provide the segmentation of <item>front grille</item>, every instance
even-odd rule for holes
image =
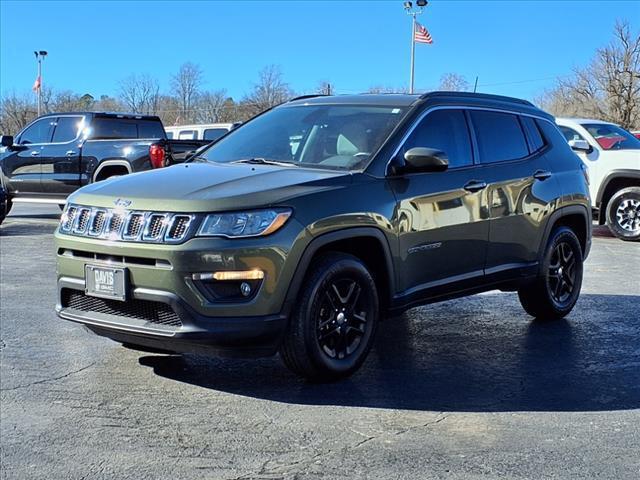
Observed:
[[[69,205],[62,216],[59,228],[60,233],[79,236],[89,236],[95,238],[117,241],[164,243],[179,243],[189,238],[196,217],[192,215],[134,211],[124,211],[120,209],[109,209]]]
[[[62,307],[87,312],[104,314],[133,319],[141,320],[153,325],[160,325],[179,328],[183,325],[180,318],[177,314],[168,304],[146,300],[132,299],[123,302],[116,300],[99,298],[86,295],[79,291],[67,289],[62,289]]]

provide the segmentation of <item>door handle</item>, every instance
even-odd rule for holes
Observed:
[[[72,150],[68,150],[66,153],[67,156],[73,156],[76,152]]]
[[[40,155],[40,151],[34,150],[31,152],[31,156],[38,156]]]
[[[538,180],[543,181],[551,177],[551,172],[542,170],[537,170],[533,175],[534,178]]]
[[[487,187],[487,183],[483,181],[472,180],[465,184],[463,188],[468,191],[471,192],[476,192],[481,190]]]

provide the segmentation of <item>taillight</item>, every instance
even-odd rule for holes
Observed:
[[[165,151],[162,145],[152,144],[149,148],[149,155],[151,164],[153,168],[160,168],[165,166]]]

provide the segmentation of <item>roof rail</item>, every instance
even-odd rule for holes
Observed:
[[[469,92],[447,91],[433,91],[421,95],[420,98],[425,99],[435,97],[457,97],[476,98],[522,104],[523,105],[535,107],[530,101],[517,98],[492,94]]]
[[[311,94],[301,95],[290,99],[285,103],[287,103],[299,100],[318,97],[328,96],[330,95],[319,93],[315,94]]]

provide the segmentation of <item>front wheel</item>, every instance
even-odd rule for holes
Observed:
[[[582,250],[578,239],[572,230],[566,227],[561,227],[553,230],[546,248],[538,276],[532,284],[522,287],[518,292],[521,304],[527,313],[539,319],[558,319],[567,316],[575,305],[579,296],[583,277],[583,263]]]
[[[356,371],[366,359],[374,340],[379,314],[379,302],[375,282],[365,265],[356,257],[341,253],[327,253],[315,260],[301,290],[280,351],[283,361],[294,373],[313,381],[332,381],[347,377]]]
[[[629,187],[619,191],[609,200],[606,211],[606,217],[607,225],[611,232],[617,237],[623,240],[632,241],[640,241],[640,187]]]

